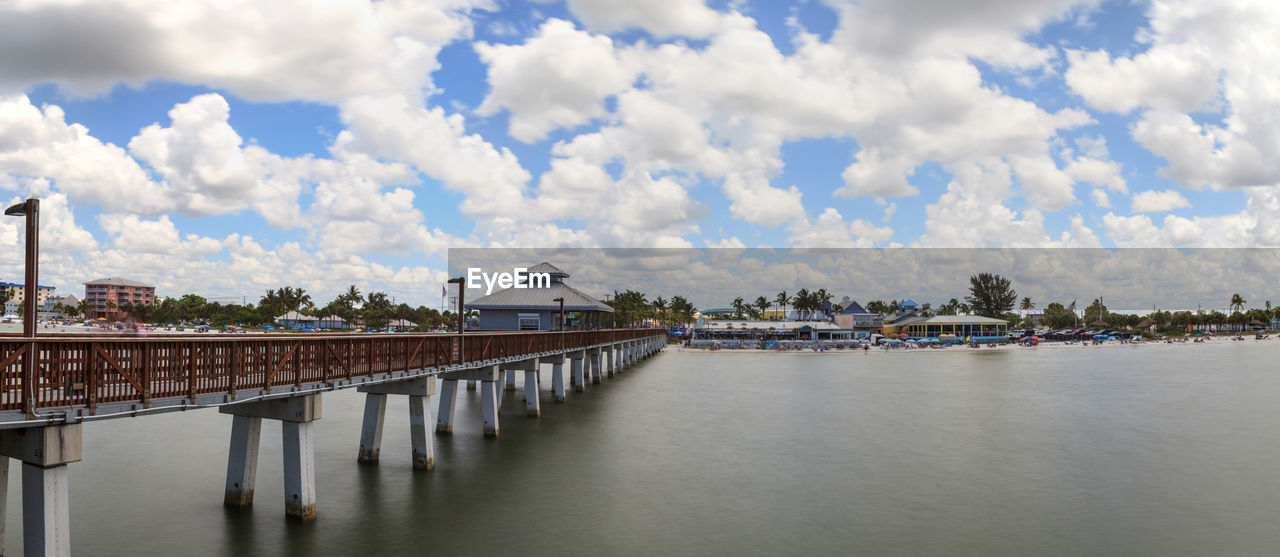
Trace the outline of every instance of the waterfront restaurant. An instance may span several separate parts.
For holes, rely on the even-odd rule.
[[[1002,342],[1008,340],[1008,323],[1004,320],[979,316],[961,315],[946,315],[910,320],[897,326],[898,331],[913,339],[930,339],[945,342]]]
[[[613,327],[613,308],[570,286],[563,281],[570,275],[548,263],[544,262],[526,269],[529,274],[546,273],[550,275],[550,285],[546,288],[507,288],[465,303],[466,309],[479,311],[478,331],[528,330],[541,331],[562,330],[556,319],[561,306],[556,298],[563,298],[565,325],[563,330],[581,330]]]

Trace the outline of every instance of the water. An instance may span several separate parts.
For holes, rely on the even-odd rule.
[[[208,555],[581,554],[1163,555],[1263,555],[1280,548],[1280,375],[1275,366],[1280,342],[1205,345],[850,354],[683,353],[668,351],[557,406],[544,391],[542,419],[525,419],[519,395],[506,394],[500,441],[481,437],[478,393],[461,391],[454,436],[436,438],[436,469],[428,474],[411,470],[407,401],[390,397],[380,465],[356,465],[362,395],[346,391],[326,395],[316,443],[319,520],[300,525],[284,520],[279,425],[264,421],[255,507],[233,512],[221,506],[230,417],[209,410],[86,424],[83,462],[71,465],[73,547],[78,555]],[[18,474],[11,472],[7,550],[21,553]]]

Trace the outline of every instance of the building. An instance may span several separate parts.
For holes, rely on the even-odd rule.
[[[575,289],[563,281],[569,277],[567,273],[546,262],[527,268],[528,274],[547,273],[550,277],[549,287],[506,288],[465,304],[466,309],[479,311],[478,330],[487,331],[512,330],[562,330],[556,318],[562,304],[555,299],[563,298],[565,330],[580,330],[612,327],[613,308]]]
[[[848,301],[841,313],[834,316],[834,321],[837,327],[854,331],[853,338],[867,338],[874,334],[882,334],[884,325],[881,316],[867,311],[855,301]]]
[[[0,282],[0,296],[7,294],[6,301],[18,302],[20,304],[25,301],[25,288],[23,284],[4,282]],[[37,300],[37,308],[43,305],[47,299],[55,294],[55,289],[51,286],[38,286],[36,290]],[[19,315],[21,315],[21,310],[19,310]]]
[[[318,326],[319,318],[304,315],[297,311],[290,311],[274,319],[274,322],[281,327],[293,329],[314,328]]]
[[[155,287],[131,280],[120,278],[104,278],[85,283],[85,300],[88,305],[86,318],[123,319],[128,317],[127,313],[119,309],[126,303],[132,304],[155,305]]]
[[[905,333],[908,338],[917,339],[931,339],[943,341],[966,342],[995,342],[1008,340],[1008,324],[1005,320],[971,315],[946,315],[925,318],[918,317],[900,322],[892,326],[886,326],[886,330],[891,333]]]
[[[73,295],[55,295],[47,297],[44,302],[38,309],[38,318],[42,320],[49,319],[61,319],[65,317],[65,312],[59,309],[59,305],[65,308],[74,308],[78,306],[79,300]]]

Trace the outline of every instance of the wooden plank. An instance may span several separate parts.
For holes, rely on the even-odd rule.
[[[94,349],[100,358],[102,358],[110,367],[115,368],[116,372],[129,382],[139,393],[143,393],[144,389],[140,383],[124,371],[122,367],[108,354],[102,349],[100,345],[95,344]]]
[[[289,360],[289,357],[300,347],[300,342],[296,342],[286,353],[275,367],[271,373],[266,376],[265,380],[266,388],[269,388],[271,381]]]

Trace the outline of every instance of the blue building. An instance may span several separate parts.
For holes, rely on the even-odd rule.
[[[477,329],[482,331],[533,330],[543,331],[562,330],[556,318],[561,306],[556,298],[564,298],[564,330],[580,330],[613,327],[613,308],[570,286],[563,281],[569,277],[567,273],[546,262],[527,268],[528,274],[547,273],[550,277],[550,285],[545,288],[508,288],[466,303],[466,309],[479,311],[479,322]]]

